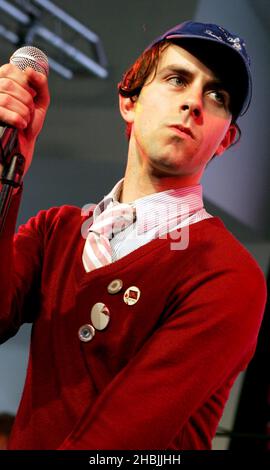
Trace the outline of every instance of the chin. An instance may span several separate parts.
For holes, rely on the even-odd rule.
[[[152,161],[150,166],[151,172],[152,175],[161,177],[162,175],[163,177],[170,176],[177,176],[181,174],[181,170],[178,165],[174,164],[176,163],[166,161],[166,162],[160,160],[158,161]]]

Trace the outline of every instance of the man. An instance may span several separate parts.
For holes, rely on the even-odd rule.
[[[65,206],[41,212],[20,229],[12,242],[20,191],[14,196],[1,241],[2,264],[9,267],[2,279],[0,327],[2,342],[14,334],[23,322],[33,322],[30,357],[25,387],[10,443],[10,449],[209,449],[231,387],[239,372],[245,369],[254,352],[265,303],[266,293],[264,277],[256,262],[223,225],[221,220],[208,214],[203,207],[200,179],[212,156],[220,156],[235,140],[238,128],[236,120],[248,107],[251,94],[251,80],[248,57],[242,40],[218,26],[186,22],[165,33],[148,48],[124,77],[119,87],[120,111],[127,124],[129,143],[127,166],[125,176],[95,209],[81,217],[80,209]],[[20,129],[21,150],[30,165],[36,138],[41,128],[49,101],[46,79],[32,70],[22,72],[9,64],[0,68],[0,119]],[[110,218],[112,213],[118,216],[121,233]],[[110,224],[113,235],[106,231]]]

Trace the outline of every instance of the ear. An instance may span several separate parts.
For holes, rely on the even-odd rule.
[[[223,154],[223,153],[234,141],[237,134],[237,126],[236,128],[235,124],[231,124],[226,133],[223,139],[219,145],[215,153],[215,156],[219,156]]]
[[[123,96],[119,94],[119,106],[120,112],[122,116],[126,123],[133,123],[134,119],[134,113],[136,105],[136,96],[132,99],[128,97],[123,97]]]

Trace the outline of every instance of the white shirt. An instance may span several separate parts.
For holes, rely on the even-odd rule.
[[[158,237],[166,237],[171,232],[198,222],[204,219],[213,217],[204,209],[202,195],[202,186],[200,184],[192,186],[168,190],[145,196],[134,201],[130,204],[136,208],[136,221],[125,229],[114,236],[110,241],[112,252],[112,261],[117,260],[128,254],[143,245]],[[94,221],[97,216],[106,208],[113,204],[118,204],[123,184],[124,179],[121,179],[96,207],[93,214]],[[186,245],[182,242],[182,247],[178,244],[176,249],[183,249]]]

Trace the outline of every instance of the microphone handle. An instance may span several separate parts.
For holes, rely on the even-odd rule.
[[[12,126],[8,126],[4,123],[0,122],[0,162],[4,167],[9,166],[10,160],[12,156],[17,150],[17,144],[18,130]]]
[[[21,181],[23,174],[25,162],[25,158],[19,153],[15,154],[12,156],[9,168],[5,171],[0,180],[1,180],[2,186],[0,194],[0,237],[4,226],[5,222],[8,211],[10,206],[11,198],[14,188],[17,188],[21,185]]]

